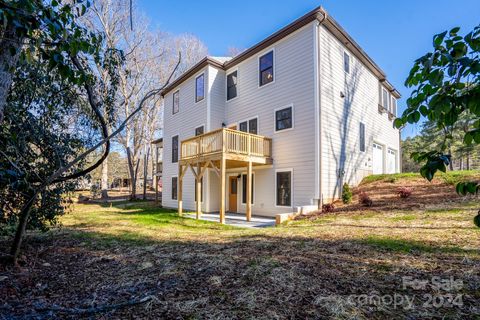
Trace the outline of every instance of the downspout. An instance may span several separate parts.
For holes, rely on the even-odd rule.
[[[322,90],[320,72],[321,61],[320,40],[320,26],[327,19],[327,14],[322,10],[321,12],[317,13],[316,20],[314,27],[314,67],[315,103],[315,127],[316,129],[315,140],[315,196],[317,203],[317,208],[321,209],[323,204],[322,171],[322,123],[321,100],[321,94]]]

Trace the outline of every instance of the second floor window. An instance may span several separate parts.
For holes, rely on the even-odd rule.
[[[256,118],[255,118],[239,123],[239,130],[244,132],[248,132],[254,134],[258,134],[258,119]]]
[[[264,55],[259,58],[259,85],[262,86],[271,82],[273,82],[274,78],[274,58],[273,51],[270,51]]]
[[[237,71],[235,71],[227,75],[227,100],[230,100],[236,97],[237,95]]]
[[[397,99],[393,97],[392,96],[391,112],[394,116],[396,116],[397,110]]]
[[[351,72],[350,71],[350,57],[348,53],[344,52],[344,71],[347,73]]]
[[[195,101],[198,102],[204,99],[204,74],[202,74],[196,78],[196,90]]]
[[[178,161],[178,136],[174,136],[173,138],[172,136],[172,163],[177,163]]]
[[[275,111],[275,131],[279,131],[287,129],[293,128],[293,109],[291,106],[286,108]]]
[[[384,87],[382,90],[383,103],[383,107],[387,110],[389,110],[390,106],[389,105],[389,96],[388,92]]]
[[[179,91],[177,91],[173,93],[173,103],[172,114],[174,114],[178,113],[179,109]]]

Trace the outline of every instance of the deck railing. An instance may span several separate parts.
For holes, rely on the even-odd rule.
[[[229,153],[248,156],[271,157],[272,153],[272,142],[271,138],[230,129],[222,128],[197,136],[182,141],[181,146],[181,160],[183,160],[220,153]]]

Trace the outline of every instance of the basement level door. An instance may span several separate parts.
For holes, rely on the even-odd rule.
[[[373,174],[380,174],[384,173],[383,167],[384,165],[384,157],[383,146],[379,144],[373,143]]]
[[[392,150],[393,149],[388,149],[387,154],[387,173],[392,174],[392,173],[396,173],[396,151]]]
[[[229,212],[237,212],[237,177],[235,176],[230,176],[229,179]]]

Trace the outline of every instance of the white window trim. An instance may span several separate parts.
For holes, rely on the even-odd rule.
[[[175,115],[179,113],[180,109],[180,91],[178,88],[177,90],[173,92],[172,97],[172,115]],[[178,111],[176,112],[174,112],[174,108],[175,100],[174,98],[176,93],[178,93],[178,99],[179,97],[178,102],[179,100],[178,105]]]
[[[225,88],[226,88],[225,92],[226,96],[225,95],[225,100],[227,103],[237,99],[239,95],[239,75],[238,68],[236,68],[229,70],[227,74],[226,72],[225,83]],[[237,93],[236,97],[232,98],[233,99],[228,99],[228,75],[236,71],[237,73]]]
[[[241,174],[242,187],[241,192],[240,206],[246,206],[246,202],[243,202],[243,175],[247,175],[247,171],[239,173]],[[252,185],[256,188],[256,176],[255,172],[252,171],[252,177],[253,175],[252,183],[253,181]],[[256,205],[255,204],[256,192],[253,193],[252,206]]]
[[[170,180],[170,199],[174,201],[178,201],[178,175],[171,175]],[[172,182],[173,178],[177,178],[177,199],[173,199],[172,196],[173,186]]]
[[[260,54],[257,55],[257,68],[256,72],[257,78],[257,84],[258,88],[263,88],[275,83],[277,75],[276,70],[276,58],[275,47],[271,47],[271,48],[265,50]],[[269,52],[273,52],[273,81],[263,85],[260,85],[260,58],[265,55],[269,53]]]
[[[204,134],[208,132],[206,132],[206,128],[205,124],[201,124],[201,125],[195,127],[194,132],[194,136],[196,136],[195,133],[196,135],[196,130],[201,127],[203,127],[203,130]]]
[[[180,134],[175,134],[170,137],[170,155],[169,160],[171,164],[178,164],[179,160],[180,162],[181,154],[181,145]],[[176,162],[172,162],[172,155],[173,145],[172,141],[175,136],[179,137],[178,138],[178,161]]]
[[[196,104],[201,102],[205,100],[206,96],[205,83],[206,85],[205,76],[205,71],[203,71],[196,75],[195,78],[194,83],[195,81],[194,88],[195,91],[194,96],[194,103]],[[201,100],[197,101],[197,79],[202,76],[203,74],[203,97]]]
[[[293,168],[283,168],[285,169],[280,168],[275,170],[275,177],[274,175],[275,183],[275,190],[274,188],[275,196],[275,201],[274,206],[278,208],[293,208],[294,206],[294,175]],[[290,172],[291,174],[291,206],[281,206],[277,205],[277,173],[280,172]]]
[[[286,132],[294,129],[295,127],[295,118],[294,111],[295,109],[293,103],[288,105],[274,109],[273,115],[274,121],[274,134]],[[292,108],[292,127],[290,128],[279,130],[276,129],[276,112],[280,110],[286,109],[288,108]]]
[[[351,67],[351,63],[352,61],[350,53],[348,51],[344,50],[343,53],[343,65],[344,73],[346,74],[350,74]],[[349,61],[349,70],[348,73],[345,69],[345,54],[348,55]]]
[[[247,133],[249,133],[249,121],[253,119],[257,119],[257,136],[259,133],[259,127],[260,129],[259,122],[259,117],[258,115],[244,120],[242,120],[237,122],[237,130],[241,130],[240,129],[239,127],[241,123],[246,122],[247,122]]]

